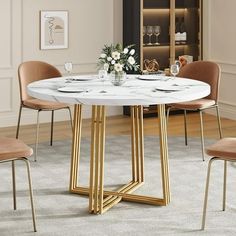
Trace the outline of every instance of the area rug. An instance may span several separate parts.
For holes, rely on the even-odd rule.
[[[227,196],[227,210],[222,213],[222,193],[223,165],[220,161],[213,163],[206,227],[205,231],[200,231],[207,165],[209,156],[204,163],[201,158],[200,139],[194,138],[189,139],[189,146],[185,146],[183,138],[179,137],[168,138],[169,148],[171,203],[165,207],[126,202],[122,202],[115,206],[103,215],[92,215],[88,213],[88,197],[68,193],[70,165],[70,159],[71,141],[56,141],[52,147],[46,143],[40,144],[38,152],[38,162],[31,162],[38,230],[37,234],[33,232],[25,169],[23,164],[18,162],[16,166],[17,176],[17,200],[18,210],[13,212],[12,207],[11,164],[5,163],[0,165],[0,176],[1,180],[0,195],[0,235],[17,235],[82,236],[87,235],[108,236],[125,235],[123,236],[182,235],[236,235],[236,196],[235,192],[236,178],[235,166],[229,164]],[[129,136],[107,136],[106,141],[105,172],[105,185],[107,189],[112,189],[129,181],[131,176],[130,141]],[[161,189],[160,172],[159,146],[157,137],[145,137],[145,185],[139,189],[137,193],[160,197],[162,193]],[[80,173],[80,184],[86,186],[88,182],[89,170],[89,156],[90,144],[89,139],[83,138],[82,143]],[[214,142],[208,140],[206,145]]]

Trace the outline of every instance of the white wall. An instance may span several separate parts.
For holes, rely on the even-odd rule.
[[[1,30],[0,47],[0,127],[16,125],[19,105],[19,95],[18,88],[17,67],[22,61],[31,60],[43,60],[55,65],[64,73],[63,66],[64,61],[71,60],[74,64],[74,73],[83,73],[96,72],[97,58],[104,43],[122,42],[122,0],[42,0],[38,1],[26,0],[0,0],[0,26]],[[236,98],[235,94],[236,82],[236,55],[235,50],[236,34],[233,25],[236,19],[234,12],[236,8],[236,0],[230,0],[224,1],[220,0],[204,0],[204,59],[215,61],[219,63],[222,69],[222,74],[220,90],[220,105],[221,115],[229,118],[236,119]],[[39,50],[39,14],[40,10],[69,10],[69,48],[61,50]],[[33,111],[23,111],[22,123],[27,124],[34,123],[36,115]],[[110,114],[122,114],[121,108],[115,108],[110,110]],[[67,114],[63,112],[55,117],[60,120],[67,119]],[[42,118],[43,121],[49,121],[47,113]],[[85,108],[85,117],[89,116],[89,109]]]
[[[73,73],[87,73],[96,72],[96,67],[97,59],[104,44],[117,42],[122,40],[121,8],[122,4],[121,0],[46,0],[35,1],[29,0],[0,0],[0,26],[1,30],[0,47],[0,127],[11,126],[16,126],[19,106],[19,93],[17,73],[17,67],[21,62],[29,60],[42,60],[54,65],[64,73],[63,68],[64,61],[72,61],[74,65]],[[40,10],[67,10],[69,13],[69,48],[57,50],[39,50],[39,39],[40,35],[39,26],[39,18]],[[27,109],[23,111],[22,124],[26,124],[35,123],[36,113]],[[110,115],[121,114],[122,108],[110,108],[108,112]],[[69,118],[65,112],[57,112],[55,119],[60,120]],[[41,113],[41,121],[49,121],[49,115]],[[85,107],[84,117],[90,117],[90,108]],[[117,8],[119,13],[114,12]]]
[[[236,94],[235,90],[236,86],[236,51],[235,47],[236,37],[236,31],[234,26],[234,22],[236,22],[236,17],[235,13],[236,5],[236,0],[229,0],[225,1],[219,0],[204,0],[204,55],[205,59],[211,60],[217,62],[221,66],[222,72],[219,101],[220,105],[221,116],[233,119],[236,119]]]

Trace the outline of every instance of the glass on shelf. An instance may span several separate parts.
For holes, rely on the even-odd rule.
[[[145,26],[143,26],[143,44],[146,45],[145,40],[144,42],[145,36],[147,33],[147,27]]]
[[[160,45],[160,43],[158,41],[158,36],[160,35],[161,31],[161,27],[159,25],[155,25],[154,27],[153,25],[153,32],[156,37],[156,40],[155,45]]]
[[[153,32],[153,26],[148,25],[147,27],[146,25],[147,29],[147,35],[149,36],[149,40],[148,45],[152,45],[151,36],[152,38]]]

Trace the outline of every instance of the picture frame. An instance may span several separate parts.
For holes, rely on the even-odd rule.
[[[64,10],[60,11],[40,11],[40,48],[41,50],[52,49],[64,49],[68,48],[68,11],[62,11]]]

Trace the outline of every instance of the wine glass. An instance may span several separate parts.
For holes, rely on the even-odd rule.
[[[147,33],[147,26],[143,26],[143,42],[145,46],[146,43],[144,41],[144,37]]]
[[[70,75],[73,68],[73,66],[72,62],[65,62],[64,64],[64,68],[68,75],[68,78],[66,79],[68,82],[74,79],[70,78]]]
[[[151,37],[153,33],[153,26],[147,26],[147,34],[149,37],[149,41],[148,45],[152,45],[151,38]]]
[[[171,64],[170,70],[171,74],[175,77],[179,72],[179,65],[177,64],[173,64],[172,66]]]
[[[161,31],[161,27],[157,25],[155,26],[153,26],[153,32],[156,37],[156,40],[155,45],[160,45],[160,43],[158,41],[158,36],[160,35]]]
[[[102,88],[103,86],[104,87],[104,82],[106,79],[107,75],[107,71],[104,69],[100,69],[98,72],[98,77],[101,81],[102,83]],[[100,92],[101,93],[105,93],[108,91],[103,90],[105,89],[103,88],[102,89]]]

